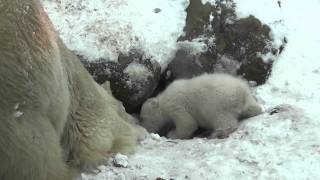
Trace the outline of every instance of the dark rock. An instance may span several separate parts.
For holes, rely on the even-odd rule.
[[[279,47],[278,52],[280,55],[282,53],[285,47],[285,46],[288,42],[287,38],[285,37],[284,36],[282,43],[283,44]]]
[[[127,112],[132,113],[137,113],[140,109],[143,102],[150,97],[153,92],[157,86],[160,78],[161,69],[159,64],[155,61],[150,58],[144,56],[143,52],[136,50],[131,50],[128,54],[121,53],[118,58],[118,62],[108,61],[101,59],[94,61],[89,61],[84,58],[80,56],[80,58],[86,68],[96,81],[100,84],[110,81],[110,88],[113,94],[116,98],[122,102]]]
[[[165,180],[165,179],[158,177],[157,176],[156,180]]]
[[[117,61],[121,64],[123,77],[119,79],[113,79],[110,84],[111,89],[115,97],[122,101],[127,112],[131,113],[135,112],[139,112],[141,106],[151,95],[156,88],[158,84],[160,78],[161,68],[159,64],[155,61],[150,58],[144,57],[143,53],[137,50],[133,50],[126,54],[120,54]]]
[[[155,8],[154,11],[154,13],[158,13],[162,11],[161,10],[160,8]]]
[[[279,0],[277,1],[279,8],[283,7],[281,5],[281,1]]]
[[[168,76],[167,78],[170,80],[184,78],[191,78],[195,76],[199,75],[208,70],[210,71],[210,70],[209,66],[204,66],[202,65],[206,62],[202,62],[200,58],[196,55],[191,54],[183,49],[179,49],[176,53],[175,57],[172,62],[168,65],[168,69],[166,73]]]
[[[172,80],[183,78],[190,78],[205,73],[222,72],[241,76],[250,81],[254,81],[258,85],[265,83],[271,71],[273,63],[277,55],[281,53],[285,47],[286,41],[285,37],[282,47],[272,47],[273,40],[270,35],[270,28],[266,25],[261,23],[258,19],[251,15],[249,17],[238,19],[235,13],[235,3],[231,0],[217,0],[213,5],[209,3],[202,4],[201,0],[190,0],[190,4],[186,10],[187,12],[186,25],[184,29],[185,35],[178,39],[179,43],[199,41],[198,39],[206,46],[205,50],[198,53],[194,53],[183,46],[179,47],[174,58],[168,66],[161,78],[160,85],[166,87]]]
[[[248,80],[257,82],[258,85],[265,83],[270,74],[273,62],[273,59],[268,59],[264,60],[262,56],[269,53],[273,52],[273,48],[270,48],[272,39],[269,35],[270,29],[267,25],[263,25],[258,19],[253,16],[248,17],[237,20],[232,24],[226,26],[223,31],[217,32],[218,36],[216,36],[218,40],[225,47],[220,47],[219,52],[230,55],[237,61],[241,62],[241,65],[237,73],[242,76]]]
[[[187,14],[186,20],[186,24],[184,28],[185,36],[179,38],[179,41],[186,40],[186,39],[191,40],[203,34],[204,28],[205,26],[209,21],[210,14],[212,13],[213,7],[208,1],[204,6],[201,1],[202,0],[191,0],[189,1],[189,5],[186,10]]]
[[[192,53],[188,47],[185,47],[181,46],[176,53],[174,59],[170,62],[168,66],[164,72],[161,76],[161,79],[159,83],[160,87],[158,89],[159,92],[163,90],[166,86],[174,80],[177,79],[187,79],[200,75],[204,73],[208,73],[213,72],[214,67],[215,63],[215,59],[212,59],[208,53],[207,52],[195,54]]]
[[[78,55],[78,56],[83,64],[84,66],[93,77],[96,82],[100,84],[102,84],[106,82],[108,79],[109,81],[112,79],[122,78],[122,69],[120,64],[116,62],[112,61],[108,61],[104,59],[100,59],[93,61],[89,61],[85,58],[82,56]]]

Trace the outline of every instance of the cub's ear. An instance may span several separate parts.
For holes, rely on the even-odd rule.
[[[158,108],[159,106],[159,102],[157,98],[152,98],[148,100],[148,102],[151,106],[153,108]]]

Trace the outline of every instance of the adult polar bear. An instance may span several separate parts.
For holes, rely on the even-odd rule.
[[[187,80],[178,80],[169,85],[166,90],[155,98],[151,98],[144,103],[141,110],[142,124],[149,132],[157,132],[166,124],[171,121],[175,124],[176,128],[168,133],[168,137],[173,138],[189,138],[198,127],[215,130],[214,136],[221,136],[223,137],[234,131],[238,125],[238,118],[248,118],[260,114],[262,110],[250,93],[248,84],[243,80],[224,74],[206,74]]]
[[[133,152],[141,129],[130,123],[131,116],[125,113],[124,108],[106,91],[97,85],[74,54],[70,52],[59,38],[43,9],[39,0],[0,0],[0,179],[11,180],[65,180],[74,179],[77,172],[86,168],[93,167],[110,155],[115,152],[128,153]]]

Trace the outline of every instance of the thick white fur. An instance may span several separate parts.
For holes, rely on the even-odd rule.
[[[134,152],[138,137],[144,131],[135,125],[131,124],[132,117],[125,112],[122,106],[111,94],[95,83],[91,76],[84,68],[76,56],[72,54],[60,39],[42,8],[39,0],[0,0],[0,7],[0,179],[7,180],[65,180],[74,179],[79,171],[90,167],[94,167],[106,158],[115,153],[119,152],[127,154]]]
[[[149,132],[157,132],[167,123],[171,121],[175,124],[176,128],[175,130],[169,132],[168,136],[171,138],[189,138],[198,127],[215,130],[217,136],[225,136],[234,131],[238,125],[238,117],[247,118],[260,114],[262,110],[250,93],[249,85],[245,81],[226,74],[206,74],[187,80],[178,80],[169,85],[165,91],[156,97],[148,100],[143,104],[141,112],[142,124]]]

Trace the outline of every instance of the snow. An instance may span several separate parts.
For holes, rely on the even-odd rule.
[[[43,0],[44,6],[52,21],[63,40],[70,49],[88,57],[88,59],[95,59],[102,58],[115,61],[117,59],[119,52],[127,52],[132,48],[143,48],[149,54],[153,56],[164,67],[168,61],[174,54],[176,47],[176,39],[182,34],[186,16],[184,10],[188,5],[188,0],[169,0],[165,3],[161,0],[68,0],[57,1],[47,0]],[[156,8],[160,9],[160,12],[156,13]]]
[[[131,62],[124,70],[123,72],[129,76],[129,78],[126,82],[126,86],[130,87],[128,88],[133,88],[137,90],[138,90],[137,94],[131,97],[132,98],[138,98],[143,96],[143,86],[145,86],[148,82],[149,79],[152,78],[152,74],[151,70],[150,70],[142,64],[140,64],[136,62]]]
[[[177,42],[177,47],[178,45],[179,49],[182,49],[187,52],[193,55],[197,55],[201,53],[206,51],[207,50],[207,46],[203,40],[205,39],[197,38],[191,41],[185,40],[187,41],[181,41]]]
[[[20,111],[16,111],[14,114],[14,117],[17,118],[21,117],[24,113]]]
[[[118,153],[119,154],[116,154],[113,160],[113,164],[117,167],[122,167],[126,168],[128,165],[128,157],[122,154]]]
[[[19,112],[19,108],[20,104],[18,102],[14,107],[14,112],[15,110],[14,115],[14,117],[17,118],[21,117],[24,113],[20,111]]]
[[[105,166],[99,166],[100,172],[93,174],[82,174],[82,180],[96,179],[101,180],[125,179],[130,180],[146,180],[159,178],[180,180],[185,179],[195,180],[218,179],[288,179],[292,180],[311,179],[318,179],[320,175],[320,117],[319,113],[320,101],[320,35],[320,25],[316,23],[320,16],[320,0],[303,1],[299,0],[281,1],[281,9],[277,0],[236,0],[238,17],[243,17],[252,14],[271,27],[273,36],[276,44],[280,45],[286,35],[288,42],[286,48],[276,61],[270,78],[265,85],[258,87],[255,92],[259,101],[266,109],[266,113],[244,121],[236,132],[226,139],[215,139],[195,138],[191,140],[172,140],[152,134],[141,142],[136,154],[129,157],[127,168],[116,167],[108,161]],[[71,49],[93,58],[106,57],[111,60],[116,59],[118,51],[127,50],[132,46],[141,46],[157,59],[162,66],[168,63],[177,46],[176,41],[177,37],[182,34],[186,14],[184,10],[189,3],[185,0],[81,0],[73,0],[55,1],[43,0],[45,7],[63,39]],[[270,115],[273,107],[277,107],[277,113]],[[155,8],[159,8],[160,12],[155,14]],[[69,8],[72,3],[77,8]]]
[[[128,74],[129,78],[132,82],[128,82],[128,84],[134,84],[136,82],[140,82],[138,83],[144,84],[148,82],[148,78],[152,76],[152,72],[146,67],[142,64],[136,63],[137,62],[132,62],[124,69],[124,73]]]
[[[241,64],[239,62],[232,59],[230,58],[232,57],[228,57],[225,55],[223,55],[217,62],[214,68],[214,72],[221,73],[229,73],[233,75],[236,75],[237,70],[239,69]]]

